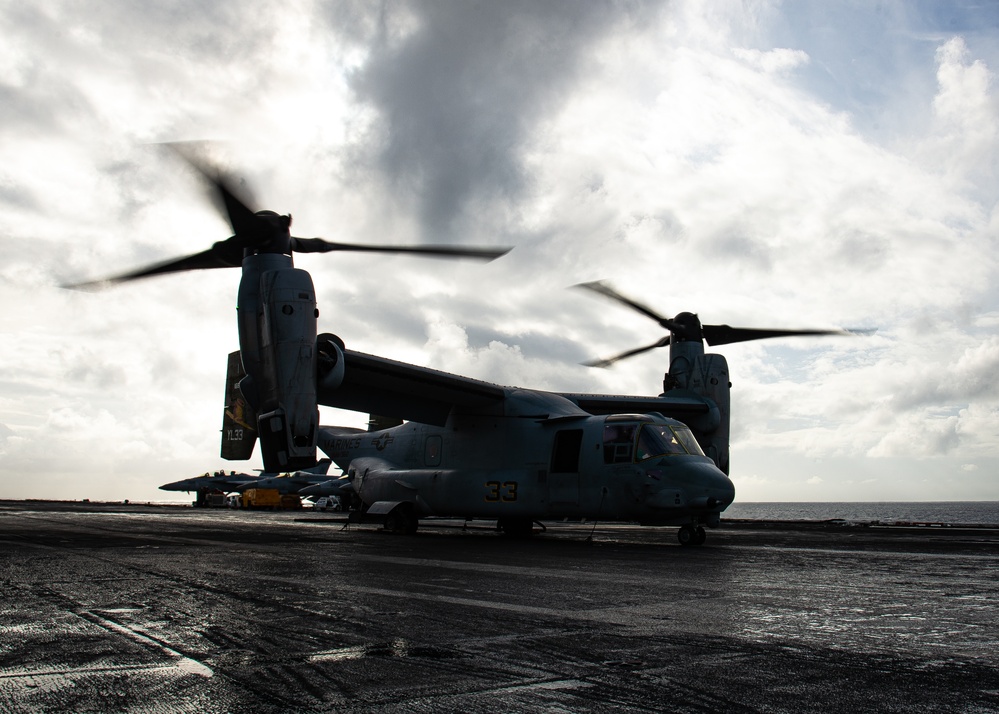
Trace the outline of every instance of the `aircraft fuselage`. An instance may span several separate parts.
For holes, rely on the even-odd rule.
[[[594,416],[569,406],[555,416],[452,414],[445,427],[412,423],[369,433],[345,433],[323,427],[318,446],[346,471],[351,490],[369,507],[376,503],[404,502],[412,504],[416,516],[441,516],[492,519],[587,519],[636,521],[651,525],[718,524],[719,514],[735,499],[733,483],[701,451],[686,425],[658,414]]]

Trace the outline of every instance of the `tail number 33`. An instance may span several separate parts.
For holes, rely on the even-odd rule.
[[[517,501],[517,491],[518,483],[511,481],[504,482],[494,481],[489,481],[484,484],[486,489],[485,502],[513,502]]]

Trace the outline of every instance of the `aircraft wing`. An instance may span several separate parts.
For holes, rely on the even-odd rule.
[[[708,413],[710,408],[704,400],[694,397],[663,397],[616,395],[602,395],[571,393],[562,393],[559,395],[575,403],[582,409],[592,414],[643,414],[651,412],[659,412],[664,416],[674,418],[682,421],[684,417]]]
[[[503,401],[507,390],[499,385],[345,349],[344,380],[338,388],[319,391],[319,404],[355,411],[443,426],[453,406],[481,408]]]
[[[344,350],[344,380],[338,388],[319,391],[319,404],[366,413],[443,426],[452,408],[458,406],[478,410],[498,403],[508,396],[509,388],[495,384],[350,350]],[[665,397],[562,393],[558,394],[592,414],[635,413],[657,412],[676,419],[708,413],[711,407],[702,398],[681,396]]]

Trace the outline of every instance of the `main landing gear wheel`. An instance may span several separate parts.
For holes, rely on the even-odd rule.
[[[395,534],[402,534],[411,535],[417,532],[418,524],[418,519],[411,509],[403,507],[397,507],[386,516],[384,529]]]
[[[706,534],[705,529],[701,526],[684,525],[679,530],[677,536],[679,542],[681,546],[694,546],[703,544],[706,539]]]

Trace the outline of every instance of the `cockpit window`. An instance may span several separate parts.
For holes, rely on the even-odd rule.
[[[679,440],[667,425],[653,424],[645,424],[642,429],[639,439],[637,456],[639,461],[656,456],[675,454],[685,454],[686,452]]]
[[[689,453],[691,454],[704,456],[704,453],[696,439],[688,427],[673,427],[673,431]]]
[[[603,435],[604,461],[608,464],[630,463],[660,456],[693,454],[703,456],[704,454],[689,428],[685,426],[653,423],[637,424],[615,424],[605,424]]]
[[[637,461],[665,455],[691,454],[704,455],[689,429],[685,427],[673,427],[661,424],[647,424],[642,427],[638,442]]]

